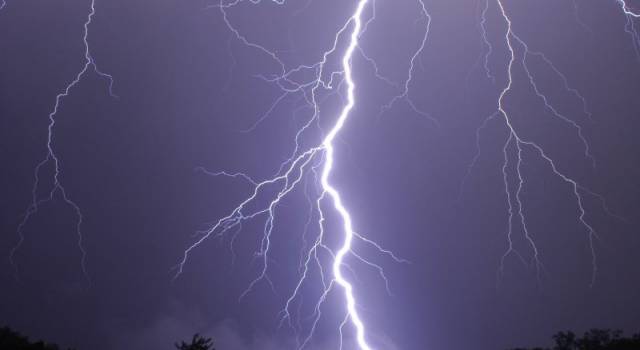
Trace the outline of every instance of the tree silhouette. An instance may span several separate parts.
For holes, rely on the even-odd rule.
[[[216,350],[213,347],[213,340],[210,338],[206,338],[196,333],[193,337],[190,344],[188,344],[182,341],[178,344],[177,342],[175,345],[178,350]]]
[[[0,330],[0,350],[58,350],[60,349],[58,345],[49,343],[46,343],[42,341],[33,342],[29,341],[28,337],[24,336],[17,332],[7,327],[2,327]]]
[[[619,330],[599,329],[592,329],[584,333],[583,337],[578,337],[571,331],[556,333],[553,337],[555,342],[555,346],[551,348],[517,348],[511,350],[636,350],[640,349],[640,333],[634,335],[630,337],[623,337],[623,332]]]

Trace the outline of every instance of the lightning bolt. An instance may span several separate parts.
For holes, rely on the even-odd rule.
[[[311,115],[295,134],[293,151],[272,177],[259,181],[243,172],[199,170],[209,175],[241,179],[252,187],[251,194],[228,214],[206,230],[199,232],[200,237],[186,249],[175,269],[174,279],[181,275],[192,251],[209,238],[221,238],[231,233],[231,250],[244,221],[266,216],[259,248],[254,256],[260,261],[261,270],[240,296],[241,301],[260,284],[265,282],[275,293],[278,288],[269,277],[269,259],[278,207],[284,198],[301,186],[308,206],[308,216],[301,236],[302,246],[299,256],[298,270],[300,277],[280,312],[280,327],[286,326],[295,332],[298,350],[309,346],[323,314],[323,307],[332,291],[342,290],[345,314],[338,328],[340,343],[342,348],[345,328],[348,323],[354,327],[358,349],[370,349],[365,323],[359,313],[354,284],[357,280],[354,262],[376,270],[390,294],[389,282],[381,266],[371,261],[354,248],[355,240],[372,247],[381,254],[398,263],[409,263],[355,231],[352,217],[343,202],[339,191],[330,181],[335,161],[335,142],[356,104],[352,61],[356,53],[373,68],[373,76],[399,91],[381,109],[380,115],[403,101],[417,114],[427,118],[437,125],[437,121],[418,107],[410,97],[410,89],[416,68],[428,39],[432,19],[423,1],[418,0],[419,16],[415,23],[423,21],[425,25],[424,35],[408,60],[409,65],[405,81],[396,82],[386,77],[374,59],[367,54],[360,44],[360,39],[376,17],[376,0],[359,0],[353,13],[337,32],[331,46],[318,62],[289,68],[277,53],[249,39],[230,20],[229,11],[246,1],[236,0],[228,3],[222,1],[209,7],[220,11],[222,19],[235,39],[274,62],[278,72],[256,76],[261,80],[278,88],[281,93],[245,132],[252,132],[270,117],[281,103],[293,95],[304,104],[293,111],[294,116],[309,107]],[[485,52],[481,56],[485,77],[496,84],[496,77],[489,64],[494,51],[487,28],[487,13],[495,7],[507,26],[503,37],[509,53],[509,61],[506,67],[507,81],[497,97],[496,110],[484,120],[476,132],[477,152],[467,170],[466,179],[479,158],[481,131],[495,121],[501,120],[508,133],[502,148],[504,159],[501,170],[507,207],[507,246],[499,261],[498,280],[503,276],[508,257],[513,256],[534,270],[540,285],[544,271],[543,254],[528,224],[524,194],[526,175],[523,169],[524,158],[533,154],[545,162],[552,174],[566,183],[576,205],[577,221],[585,230],[590,250],[592,268],[591,285],[595,284],[598,268],[595,242],[599,236],[588,220],[585,204],[586,196],[594,197],[601,202],[605,212],[611,215],[602,196],[584,186],[564,171],[540,144],[523,136],[512,120],[512,113],[506,104],[512,89],[516,65],[520,66],[530,88],[547,113],[572,129],[583,147],[583,158],[595,167],[596,163],[580,123],[562,113],[540,87],[529,61],[536,60],[542,63],[559,78],[565,91],[581,105],[583,117],[591,122],[592,116],[586,98],[569,83],[568,79],[544,53],[532,49],[514,30],[512,21],[502,0],[486,0],[481,11],[480,32]],[[343,243],[336,249],[325,243],[329,234],[325,229],[325,206],[328,201],[342,221],[341,238]],[[331,127],[326,132],[320,126],[321,107],[326,100],[338,96],[344,103]],[[305,306],[302,290],[315,279],[322,285],[320,295],[312,304],[312,310],[308,316],[301,315]],[[340,54],[340,67],[332,70],[329,65],[337,54],[339,45],[345,37],[349,38],[346,47]],[[523,239],[531,252],[525,255],[516,248],[516,237]],[[324,134],[320,141],[309,146],[306,138],[314,132]],[[252,5],[262,4],[261,0],[248,0]],[[372,12],[365,20],[365,10],[369,6]],[[514,167],[515,183],[508,173]],[[305,73],[311,73],[312,79],[304,79]],[[277,5],[284,5],[284,1],[271,1]],[[348,256],[354,263],[346,263]],[[310,237],[313,230],[317,231],[314,237]],[[330,269],[325,265],[330,260]],[[263,195],[269,198],[265,203]]]
[[[55,103],[49,115],[48,131],[46,143],[46,155],[36,166],[34,170],[34,182],[32,188],[31,201],[17,229],[19,240],[11,250],[9,258],[10,262],[14,268],[17,278],[18,267],[15,261],[15,255],[25,241],[24,229],[32,217],[37,214],[42,205],[55,199],[56,194],[59,194],[62,201],[76,213],[75,231],[78,248],[81,254],[80,265],[86,281],[90,281],[86,265],[86,250],[83,243],[83,235],[81,229],[84,217],[80,207],[69,195],[61,180],[61,161],[55,150],[53,143],[56,120],[63,101],[80,82],[86,74],[91,71],[107,81],[109,96],[117,97],[113,92],[113,77],[101,71],[96,64],[91,54],[88,38],[89,34],[89,27],[96,12],[95,7],[95,0],[91,0],[87,16],[83,26],[84,61],[82,67],[65,87],[55,98]],[[51,186],[46,189],[47,196],[38,195],[41,183],[40,172],[48,166],[53,166],[53,173]]]
[[[269,259],[278,207],[282,199],[301,186],[308,205],[309,214],[302,236],[302,246],[299,257],[299,279],[286,301],[280,314],[280,327],[286,325],[295,332],[298,350],[309,346],[322,315],[323,306],[331,293],[341,291],[345,312],[343,320],[338,326],[339,340],[342,348],[345,327],[348,323],[355,329],[355,340],[359,349],[370,350],[365,323],[358,310],[357,294],[354,287],[355,269],[346,259],[350,259],[376,271],[385,284],[387,291],[391,294],[388,280],[381,266],[371,261],[354,247],[355,240],[398,263],[409,263],[377,243],[354,231],[353,219],[343,201],[339,191],[330,181],[335,162],[335,143],[356,104],[355,91],[357,87],[353,75],[352,63],[357,54],[372,67],[377,78],[391,86],[399,88],[399,92],[383,108],[381,112],[390,108],[397,102],[404,101],[419,115],[430,117],[419,109],[409,96],[409,90],[417,60],[424,48],[428,36],[431,19],[422,0],[418,1],[420,14],[416,22],[425,21],[425,31],[420,43],[410,56],[407,78],[401,83],[394,82],[384,76],[373,58],[367,55],[359,41],[376,17],[375,0],[359,0],[352,13],[335,35],[332,46],[322,54],[322,59],[315,63],[289,68],[276,53],[246,37],[230,20],[229,11],[242,3],[241,0],[226,3],[222,1],[207,8],[219,10],[224,22],[235,39],[273,61],[278,68],[278,73],[256,76],[267,83],[273,84],[282,92],[245,132],[252,132],[271,115],[279,104],[290,96],[298,95],[305,104],[294,111],[294,115],[307,107],[312,114],[295,134],[293,151],[281,165],[273,177],[260,181],[243,172],[227,171],[211,171],[198,167],[200,172],[213,176],[222,176],[241,180],[253,188],[250,195],[228,214],[199,234],[199,238],[187,248],[175,269],[174,279],[181,275],[193,250],[209,238],[221,238],[231,233],[231,249],[243,222],[262,216],[266,217],[259,248],[255,255],[261,266],[260,272],[240,296],[240,301],[254,290],[259,283],[266,283],[275,293],[277,288],[269,276]],[[325,206],[329,203],[342,222],[340,247],[331,247],[325,242],[330,233],[325,230]],[[325,133],[319,125],[322,104],[328,99],[336,96],[345,102],[332,125]],[[301,290],[313,279],[318,279],[321,285],[320,297],[312,303],[309,316],[301,315],[305,306]],[[307,138],[314,132],[325,134],[314,146],[305,146]],[[331,70],[330,66],[339,54],[339,67]],[[299,78],[305,72],[311,72],[312,79],[306,80]],[[340,53],[337,47],[346,40],[346,46]],[[261,198],[269,193],[273,193],[266,202]],[[260,4],[261,0],[249,0],[254,5]],[[272,1],[277,5],[283,5],[285,1]],[[317,231],[314,238],[309,237],[312,230]],[[316,185],[309,189],[308,182]],[[370,15],[365,14],[370,9]]]
[[[506,68],[507,78],[506,84],[499,94],[497,100],[496,112],[487,117],[476,131],[476,152],[463,179],[462,185],[479,158],[480,146],[479,140],[481,132],[489,123],[500,117],[507,129],[508,135],[502,147],[503,163],[501,170],[507,207],[507,248],[501,257],[498,272],[499,281],[504,272],[507,257],[513,255],[524,264],[533,267],[540,285],[544,266],[541,257],[542,253],[537,244],[534,236],[528,226],[523,191],[526,181],[522,167],[526,151],[535,154],[546,163],[553,174],[568,185],[577,207],[577,221],[585,229],[591,257],[592,271],[590,285],[595,284],[598,268],[595,241],[599,236],[588,220],[585,205],[585,195],[594,197],[601,202],[605,212],[611,215],[602,196],[584,186],[560,169],[554,160],[540,144],[524,137],[515,125],[506,104],[507,97],[512,90],[516,62],[521,67],[535,96],[539,99],[549,114],[573,128],[583,147],[583,156],[595,167],[595,159],[591,154],[589,144],[583,133],[582,126],[563,114],[551,103],[549,98],[539,88],[534,75],[529,67],[529,59],[537,58],[555,73],[562,80],[564,89],[581,104],[585,118],[592,121],[592,114],[589,110],[587,101],[579,91],[570,85],[567,78],[544,53],[531,50],[529,46],[514,30],[512,21],[508,14],[503,0],[496,0],[497,9],[506,24],[504,38],[509,54],[509,61]],[[487,78],[496,81],[488,67],[489,58],[492,52],[492,46],[488,39],[485,24],[490,1],[487,0],[481,14],[481,35],[487,49],[484,56],[484,65]],[[520,227],[523,238],[531,251],[529,260],[515,246],[515,225]],[[512,187],[509,174],[512,159],[510,155],[511,151],[515,152],[515,174],[516,180],[515,191]]]
[[[630,36],[637,59],[640,61],[640,34],[637,29],[635,25],[634,20],[640,18],[640,11],[633,9],[627,4],[625,0],[616,0],[620,6],[623,13],[625,15],[626,21],[624,29],[626,33]]]
[[[631,9],[627,4],[625,0],[617,0],[620,5],[622,9],[625,14],[626,15],[631,17],[640,18],[640,11],[634,10]]]
[[[344,243],[335,256],[333,267],[333,271],[334,277],[338,284],[343,287],[347,304],[348,314],[357,331],[357,341],[360,348],[364,350],[372,349],[367,343],[365,337],[365,327],[356,309],[356,303],[351,283],[343,276],[342,267],[342,263],[346,254],[350,252],[354,235],[351,216],[343,204],[339,192],[330,184],[329,179],[333,166],[334,160],[334,154],[333,141],[344,125],[355,103],[354,96],[355,85],[353,81],[351,66],[351,59],[358,42],[358,38],[362,25],[361,20],[363,9],[369,0],[360,0],[356,10],[352,17],[354,24],[350,39],[349,45],[342,59],[342,63],[345,74],[345,80],[347,84],[347,96],[348,102],[344,107],[336,123],[323,141],[326,157],[321,177],[321,181],[324,192],[329,194],[333,198],[334,207],[339,213],[342,218],[344,225]]]

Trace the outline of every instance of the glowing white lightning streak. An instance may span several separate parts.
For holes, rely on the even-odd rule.
[[[52,111],[48,115],[49,120],[47,142],[47,155],[42,161],[38,163],[34,170],[34,183],[32,189],[32,195],[31,202],[24,215],[17,229],[19,240],[12,249],[10,253],[9,259],[17,274],[17,266],[14,259],[15,254],[21,246],[25,238],[23,232],[25,226],[31,217],[37,213],[41,205],[54,199],[56,192],[60,193],[64,202],[72,208],[77,215],[76,228],[77,242],[81,255],[80,263],[84,276],[88,282],[89,278],[86,267],[86,251],[83,244],[83,236],[81,230],[83,219],[83,215],[78,205],[69,197],[65,188],[62,184],[60,178],[61,171],[60,166],[60,160],[52,146],[57,115],[63,99],[69,96],[72,89],[79,83],[90,68],[98,75],[108,81],[108,88],[110,96],[116,97],[113,93],[113,77],[99,70],[91,54],[88,39],[89,31],[89,27],[95,14],[95,0],[90,1],[90,10],[83,25],[84,63],[81,69],[74,78],[55,99],[55,104]],[[39,198],[37,192],[39,187],[40,179],[39,175],[42,167],[53,161],[54,171],[53,184],[49,191],[49,195],[43,198]]]
[[[627,34],[631,37],[633,46],[636,56],[636,57],[640,62],[640,34],[635,26],[634,19],[640,18],[640,13],[636,10],[631,9],[628,5],[625,0],[616,0],[620,6],[622,11],[625,15],[626,21],[624,29]]]
[[[629,16],[637,18],[640,18],[640,12],[636,12],[635,10],[630,9],[625,0],[617,0],[618,2],[621,6],[624,13]]]
[[[329,176],[333,167],[334,157],[333,140],[343,127],[355,103],[354,96],[355,85],[352,78],[351,65],[351,59],[354,51],[358,43],[358,38],[361,28],[361,18],[363,10],[369,0],[360,0],[355,12],[352,17],[354,24],[349,45],[342,60],[342,64],[345,74],[345,80],[347,84],[347,102],[334,126],[329,132],[323,142],[326,154],[324,166],[321,177],[322,188],[332,197],[335,209],[337,210],[343,219],[345,236],[343,245],[336,254],[333,266],[333,271],[335,279],[344,289],[347,305],[348,313],[353,324],[356,328],[358,346],[364,350],[370,350],[371,348],[367,343],[365,337],[365,327],[356,309],[356,303],[352,285],[343,277],[341,265],[345,255],[351,250],[351,246],[354,235],[352,225],[352,220],[349,213],[344,206],[338,191],[329,183]]]
[[[336,34],[332,45],[323,55],[319,62],[286,70],[284,63],[274,52],[248,39],[229,21],[227,11],[244,0],[235,0],[229,3],[209,6],[220,10],[224,21],[235,38],[250,48],[256,49],[269,57],[279,66],[280,72],[275,75],[257,76],[264,81],[276,85],[283,92],[247,131],[252,131],[273,111],[276,105],[288,95],[301,93],[303,99],[313,110],[312,115],[296,133],[294,150],[280,166],[274,177],[260,181],[240,172],[212,172],[199,168],[197,169],[209,175],[243,179],[253,186],[253,192],[228,215],[220,219],[206,230],[198,232],[201,236],[185,250],[182,259],[176,266],[175,278],[179,277],[192,251],[210,237],[221,237],[234,228],[239,228],[242,222],[263,215],[267,217],[264,227],[262,239],[256,255],[261,261],[261,271],[240,296],[244,298],[261,281],[267,282],[275,292],[275,287],[267,274],[268,262],[276,209],[282,198],[288,195],[301,182],[306,171],[311,170],[310,176],[320,185],[314,205],[305,185],[304,193],[311,211],[302,235],[303,249],[307,253],[301,254],[299,266],[301,277],[281,313],[281,324],[286,320],[293,330],[302,331],[299,316],[295,326],[292,322],[290,308],[310,273],[311,264],[317,265],[322,287],[322,295],[315,303],[311,329],[302,342],[298,341],[298,349],[307,346],[314,333],[321,315],[320,309],[331,291],[339,287],[344,291],[346,315],[339,327],[341,345],[343,328],[349,320],[354,327],[358,347],[362,350],[371,349],[366,340],[364,323],[358,313],[353,284],[344,276],[344,270],[354,271],[344,260],[349,253],[357,261],[376,270],[389,290],[387,279],[381,267],[367,260],[352,248],[352,244],[355,238],[397,262],[406,262],[376,243],[353,231],[351,216],[344,206],[339,193],[331,184],[329,180],[334,164],[334,142],[355,105],[355,83],[353,79],[351,63],[356,49],[374,68],[376,77],[385,80],[378,72],[377,64],[363,52],[359,45],[359,39],[375,16],[375,9],[367,22],[363,21],[363,12],[370,0],[360,0],[352,14]],[[308,148],[302,145],[302,136],[319,118],[322,98],[317,95],[320,90],[335,90],[327,96],[339,93],[343,84],[346,90],[345,102],[333,125],[317,146]],[[324,242],[324,214],[320,203],[325,199],[330,199],[343,222],[342,244],[335,253]],[[343,35],[348,33],[349,42],[341,56],[341,70],[325,72],[325,68],[331,56],[335,54]],[[404,85],[404,93],[398,98],[406,98],[415,60],[424,47],[430,21],[421,44],[411,57],[409,75]],[[308,247],[307,233],[314,212],[318,213],[318,234]],[[269,188],[279,188],[268,202],[252,209],[248,208],[259,200],[258,196]],[[331,279],[326,275],[318,253],[329,255],[331,259]],[[313,80],[297,82],[293,75],[303,71],[312,71]],[[430,20],[422,1],[418,0],[423,12],[423,18]],[[298,316],[303,302],[299,302],[297,312]],[[259,0],[248,0],[257,5]],[[238,230],[230,242],[235,240]]]

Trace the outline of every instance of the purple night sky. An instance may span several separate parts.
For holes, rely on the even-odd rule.
[[[370,343],[376,350],[503,350],[510,347],[546,345],[555,331],[614,328],[636,333],[640,326],[640,137],[640,35],[640,18],[625,15],[621,0],[490,0],[482,21],[486,0],[424,0],[431,19],[426,45],[419,51],[427,21],[420,13],[420,0],[375,0],[376,19],[368,24],[352,59],[356,104],[335,141],[335,162],[330,182],[339,190],[357,231],[411,263],[398,263],[361,241],[353,244],[371,262],[383,266],[392,294],[376,269],[350,256],[348,272]],[[18,229],[32,200],[35,167],[47,156],[47,129],[56,98],[84,66],[83,28],[92,0],[51,1],[7,0],[0,12],[0,225],[0,326],[7,325],[25,334],[82,350],[173,349],[173,343],[198,332],[215,338],[217,350],[296,350],[296,333],[286,326],[278,328],[279,314],[299,279],[300,250],[310,211],[305,192],[319,190],[311,170],[276,210],[267,270],[273,287],[261,280],[240,302],[238,298],[263,269],[259,251],[266,217],[251,219],[222,239],[209,238],[191,252],[181,275],[173,281],[174,267],[199,234],[228,214],[252,193],[253,186],[242,178],[216,177],[199,170],[243,172],[260,181],[271,178],[294,149],[296,133],[312,114],[300,90],[284,96],[261,122],[256,124],[283,94],[278,86],[264,80],[277,75],[279,67],[264,51],[243,44],[226,25],[216,0],[97,0],[88,33],[90,55],[100,71],[113,77],[113,97],[109,92],[109,80],[90,68],[60,102],[51,144],[60,162],[60,180],[68,197],[83,211],[82,234],[88,280],[83,274],[74,210],[58,192],[23,225],[24,242],[11,254],[19,239]],[[287,0],[284,5],[266,0],[256,3],[244,1],[227,9],[228,19],[247,39],[276,53],[288,70],[320,61],[358,4],[356,0]],[[524,183],[518,192],[517,141],[506,148],[508,191],[514,209],[512,241],[518,253],[507,254],[509,211],[502,170],[509,131],[502,115],[490,119],[508,82],[507,23],[499,10],[502,3],[515,32],[531,51],[544,53],[553,67],[536,54],[527,54],[514,38],[513,84],[502,102],[519,136],[542,147],[559,171],[579,183],[585,221],[596,231],[594,272],[588,229],[582,223],[572,186],[557,175],[535,148],[522,144],[520,171]],[[344,306],[342,291],[330,293],[308,350],[337,349]],[[301,142],[303,148],[320,143],[346,102],[345,84],[324,93],[321,117]],[[300,309],[304,331],[322,286],[318,277],[305,286]],[[327,245],[335,251],[342,240],[340,218],[325,200]],[[45,199],[53,185],[54,167],[50,161],[40,169],[37,195]],[[328,71],[340,70],[340,59],[349,42],[345,33],[327,63]],[[517,213],[518,198],[541,265],[531,264],[535,257]],[[527,68],[550,105],[567,120],[556,117],[537,94],[526,72]],[[345,350],[356,349],[353,326],[345,326]],[[401,90],[411,71],[408,95],[385,108]],[[310,237],[317,234],[318,212],[312,211]],[[628,10],[640,13],[640,0],[627,0]],[[596,165],[587,157],[576,125],[581,131]],[[314,79],[309,69],[293,77],[299,81]],[[278,192],[271,188],[259,199],[262,205]],[[372,16],[371,0],[363,17]],[[321,155],[312,164],[323,166]]]

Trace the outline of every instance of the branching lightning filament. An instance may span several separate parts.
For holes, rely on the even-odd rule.
[[[55,98],[55,103],[49,115],[48,131],[46,145],[46,156],[36,166],[34,170],[34,180],[32,191],[31,201],[17,229],[19,240],[11,250],[9,259],[16,272],[18,278],[18,268],[15,260],[15,256],[25,239],[24,231],[31,218],[37,214],[42,205],[55,199],[57,193],[64,203],[74,210],[76,215],[75,232],[77,236],[77,244],[81,255],[80,266],[86,280],[90,281],[86,265],[86,251],[83,244],[83,237],[81,229],[83,221],[83,215],[79,205],[70,197],[61,180],[61,160],[55,150],[54,143],[56,121],[64,99],[70,96],[71,92],[81,81],[85,75],[91,71],[107,81],[109,96],[116,97],[113,93],[113,77],[101,71],[96,64],[91,54],[88,38],[90,25],[96,12],[95,7],[95,0],[91,0],[88,13],[83,26],[84,61],[82,67],[75,76]],[[53,173],[52,184],[46,191],[47,195],[43,197],[38,194],[41,183],[40,173],[48,166],[53,166]]]
[[[486,23],[486,16],[491,4],[495,4],[499,14],[506,24],[506,28],[503,38],[507,48],[509,60],[506,68],[507,80],[498,97],[496,111],[484,120],[476,132],[477,142],[477,152],[468,168],[472,169],[478,159],[480,132],[492,121],[500,117],[507,129],[507,137],[502,147],[503,155],[502,175],[508,215],[507,222],[507,247],[500,260],[498,274],[499,280],[504,273],[507,258],[513,255],[526,266],[532,266],[540,284],[544,268],[540,249],[536,243],[535,236],[528,227],[523,192],[526,181],[522,167],[526,152],[532,152],[547,164],[552,174],[568,185],[569,190],[575,201],[577,212],[576,220],[586,232],[591,257],[592,271],[590,285],[593,286],[596,281],[598,268],[595,242],[599,236],[588,220],[585,205],[586,196],[592,197],[601,203],[603,211],[610,216],[615,217],[608,209],[603,197],[582,185],[560,168],[549,154],[539,143],[525,138],[512,121],[511,114],[506,102],[514,84],[514,71],[517,67],[521,68],[533,93],[543,105],[546,112],[572,128],[583,147],[583,157],[595,168],[597,164],[590,150],[589,143],[584,135],[582,126],[559,111],[537,84],[535,75],[530,68],[529,61],[535,59],[544,64],[559,77],[566,92],[574,97],[582,107],[583,114],[589,120],[593,119],[586,100],[579,91],[571,86],[567,78],[544,53],[531,50],[529,46],[514,30],[512,21],[503,0],[486,0],[481,16],[480,24],[483,44],[487,48],[484,58],[484,69],[487,77],[495,82],[495,78],[488,67],[490,56],[493,52],[493,47],[487,36]],[[522,237],[531,250],[529,259],[515,247],[514,240],[518,226],[522,233]],[[510,151],[515,151],[515,166],[516,188],[512,191],[508,168],[513,160]],[[619,1],[627,16],[635,16],[627,8],[623,1]]]

